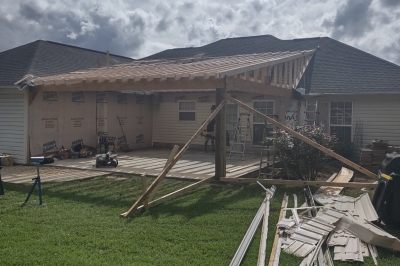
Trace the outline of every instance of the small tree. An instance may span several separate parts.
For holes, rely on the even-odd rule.
[[[329,156],[312,146],[290,135],[284,131],[278,131],[276,145],[279,152],[281,160],[285,166],[285,170],[288,176],[293,176],[301,180],[315,181],[317,175],[320,171],[323,163],[329,158]],[[306,125],[304,126],[293,126],[290,128],[297,132],[323,146],[329,149],[332,149],[336,143],[336,138],[323,132],[323,126]]]

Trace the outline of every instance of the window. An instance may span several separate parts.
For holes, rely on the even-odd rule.
[[[265,122],[263,118],[256,115],[254,115],[253,118],[253,144],[256,145],[260,145],[264,135],[264,128]],[[266,115],[274,115],[274,101],[255,101],[253,104],[254,109]],[[267,131],[272,131],[272,128],[268,129],[267,127]]]
[[[193,101],[180,101],[179,104],[179,121],[195,121],[195,102]]]
[[[340,142],[351,142],[352,122],[352,101],[332,101],[330,105],[330,134],[336,136]]]

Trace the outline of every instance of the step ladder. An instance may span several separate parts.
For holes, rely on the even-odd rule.
[[[315,103],[311,103],[308,101],[306,101],[305,104],[305,112],[304,110],[305,115],[304,124],[307,125],[316,125],[318,118],[319,113],[318,110],[318,101],[315,101]]]
[[[241,160],[244,160],[244,155],[246,147],[246,142],[250,141],[251,143],[252,141],[252,133],[250,121],[250,113],[239,113],[239,115],[234,134],[233,139],[231,145],[231,149],[229,155],[229,160],[233,154],[240,154],[241,156]],[[247,120],[246,121],[245,125],[242,125],[243,121],[242,117],[243,117]]]
[[[275,163],[277,162],[276,157],[276,147],[277,127],[272,124],[268,124],[265,119],[264,126],[263,139],[261,143],[260,161],[259,170],[259,174],[258,178],[266,177],[268,179],[272,179],[275,173]]]

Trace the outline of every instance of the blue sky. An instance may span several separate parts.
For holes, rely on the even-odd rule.
[[[116,0],[110,1],[84,0],[13,0],[0,4],[0,52],[40,39],[59,42],[102,51],[108,50],[112,53],[136,58],[140,58],[170,48],[204,45],[223,38],[270,34],[282,39],[287,39],[328,36],[400,65],[400,0],[394,0],[255,0],[183,1],[179,0],[169,1],[148,0],[144,1],[135,0],[131,1]]]

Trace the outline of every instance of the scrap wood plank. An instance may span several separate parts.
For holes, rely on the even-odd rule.
[[[133,214],[136,210],[144,201],[150,194],[154,189],[163,179],[169,171],[183,155],[188,149],[197,136],[199,136],[202,131],[205,127],[218,113],[223,107],[227,100],[223,100],[221,103],[203,123],[185,145],[178,153],[173,160],[169,163],[167,167],[164,168],[158,176],[148,188],[145,193],[143,193],[127,212],[121,214],[121,217],[125,218]]]
[[[166,168],[171,162],[178,152],[180,146],[176,145],[175,144],[168,158],[166,164],[165,162],[164,168]],[[150,194],[147,201],[153,201],[161,185],[161,183],[164,178],[162,178],[160,182],[154,189]],[[147,207],[144,208],[147,209]],[[146,207],[146,204],[145,205]]]
[[[183,195],[193,190],[210,181],[214,179],[214,177],[213,176],[204,179],[192,184],[180,189],[170,193],[150,202],[148,202],[148,208],[150,208],[161,204],[169,200]],[[135,213],[141,211],[146,206],[142,205],[141,205],[133,212]]]
[[[310,139],[291,129],[275,120],[264,114],[247,105],[228,95],[224,94],[224,98],[232,102],[246,110],[265,119],[270,123],[276,126],[280,129],[285,131],[294,137],[295,137],[325,153],[338,160],[355,169],[371,178],[378,180],[377,176],[368,170],[358,165],[321,145]]]
[[[342,167],[339,173],[331,182],[334,183],[345,183],[350,181],[353,176],[353,171],[344,167]],[[343,187],[329,186],[323,186],[319,188],[317,192],[320,193],[322,193],[326,195],[339,195],[340,193],[343,189]]]
[[[226,178],[220,178],[220,181],[226,182],[239,183],[256,183],[257,181],[263,184],[270,185],[277,185],[298,186],[329,186],[333,183],[324,181],[314,181],[292,180],[269,179],[246,178],[230,178],[224,177]],[[367,183],[351,182],[345,183],[347,182],[335,182],[335,186],[338,187],[364,188],[375,188],[379,185],[376,183]]]
[[[275,258],[277,251],[278,244],[278,240],[280,235],[279,233],[279,229],[277,227],[274,240],[268,266],[273,266],[275,263]],[[279,216],[278,221],[282,220],[285,210],[284,210],[287,206],[288,198],[286,195],[286,193],[284,193],[283,199]]]

